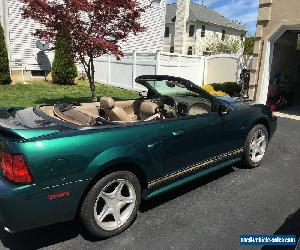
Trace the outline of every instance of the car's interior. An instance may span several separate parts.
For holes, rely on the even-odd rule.
[[[131,123],[153,121],[164,119],[172,119],[193,116],[206,115],[214,111],[214,106],[210,100],[196,93],[191,92],[179,85],[179,87],[173,82],[165,81],[160,83],[160,89],[164,83],[167,90],[174,89],[178,91],[157,91],[155,94],[152,89],[147,92],[140,92],[140,99],[134,100],[118,101],[113,99],[112,97],[102,97],[99,102],[92,103],[70,104],[57,104],[53,106],[46,106],[40,107],[40,110],[47,114],[49,116],[71,123],[82,126],[97,126],[124,123]]]

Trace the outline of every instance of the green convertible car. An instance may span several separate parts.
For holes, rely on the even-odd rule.
[[[99,103],[81,104],[59,104],[52,106],[42,106],[35,108],[0,108],[0,223],[6,231],[15,232],[79,218],[88,231],[98,237],[105,238],[113,236],[123,231],[134,221],[142,199],[149,199],[202,176],[240,161],[247,167],[257,167],[262,163],[270,140],[277,126],[277,120],[266,106],[231,98],[212,96],[191,82],[180,78],[165,76],[142,76],[136,79],[143,89],[138,100],[117,101],[110,97],[102,97]]]

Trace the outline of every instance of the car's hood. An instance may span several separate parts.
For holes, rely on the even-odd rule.
[[[237,98],[237,97],[220,96],[215,96],[224,103],[231,106],[231,107],[236,108],[248,106],[253,105],[256,103],[253,100]]]

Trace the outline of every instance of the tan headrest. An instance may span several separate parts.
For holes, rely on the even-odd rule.
[[[158,105],[154,103],[150,102],[143,102],[140,107],[140,112],[145,114],[154,115],[158,112]]]
[[[110,97],[102,97],[100,100],[100,104],[101,108],[108,109],[113,109],[115,106],[115,101]]]

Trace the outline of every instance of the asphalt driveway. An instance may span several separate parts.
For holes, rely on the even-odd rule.
[[[296,234],[300,237],[300,122],[287,119],[280,117],[278,130],[272,141],[265,163],[262,167],[253,170],[243,169],[242,165],[220,171],[164,195],[156,199],[144,203],[136,221],[129,230],[114,238],[102,241],[96,241],[84,232],[76,222],[65,223],[11,235],[4,232],[0,232],[0,249],[34,249],[38,248],[55,249],[167,249],[226,249],[230,250],[239,249],[250,249],[239,246],[239,234]],[[277,249],[273,247],[264,249]]]

